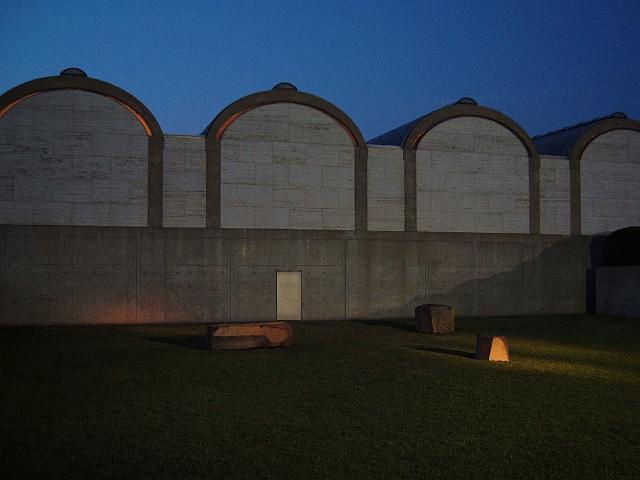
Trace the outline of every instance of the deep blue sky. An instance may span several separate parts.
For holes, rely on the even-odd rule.
[[[0,91],[35,78],[58,74],[63,67],[78,66],[92,76],[118,85],[142,100],[158,119],[166,133],[198,134],[222,108],[244,95],[269,88],[281,81],[291,81],[301,90],[321,96],[343,109],[358,124],[367,139],[467,95],[514,118],[532,135],[619,110],[640,120],[640,1],[485,0],[471,1],[358,1],[354,0],[294,1],[197,1],[159,0],[148,2],[131,0],[39,1],[0,0]]]

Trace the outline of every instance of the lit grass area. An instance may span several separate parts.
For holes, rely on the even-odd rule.
[[[294,322],[295,345],[288,349],[212,352],[204,350],[204,326],[144,326],[17,328],[0,328],[0,458],[2,478],[412,478],[474,479],[489,478],[577,478],[581,479],[640,478],[640,320],[589,316],[549,316],[458,319],[454,335],[428,335],[412,331],[413,322]],[[471,359],[476,334],[507,335],[513,362],[491,363]]]

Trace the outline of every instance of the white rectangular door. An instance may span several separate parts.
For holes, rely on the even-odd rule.
[[[301,272],[291,271],[279,271],[277,274],[277,320],[301,320]]]

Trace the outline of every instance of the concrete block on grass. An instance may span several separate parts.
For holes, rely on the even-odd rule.
[[[476,338],[476,358],[480,360],[495,361],[503,361],[507,362],[510,360],[508,344],[506,338],[502,336],[496,336],[478,335]]]
[[[452,333],[454,330],[455,316],[454,308],[448,305],[436,304],[423,304],[415,308],[416,330],[425,333]]]
[[[292,327],[287,322],[263,322],[261,323],[254,323],[232,324],[229,323],[207,326],[207,342],[211,350],[234,350],[258,348],[279,347],[288,347],[292,345],[293,337]]]

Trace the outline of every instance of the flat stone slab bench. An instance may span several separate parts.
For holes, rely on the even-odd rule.
[[[434,304],[423,304],[415,308],[416,331],[426,333],[450,333],[454,332],[455,317],[454,308],[448,305]]]
[[[477,359],[491,361],[504,361],[509,362],[509,350],[506,338],[502,336],[498,336],[478,335],[476,338],[476,346],[475,355]]]
[[[216,324],[207,326],[207,342],[211,350],[234,350],[258,348],[283,347],[287,347],[291,346],[293,339],[293,332],[291,326],[285,322],[279,321],[275,322],[243,323],[234,323]]]

